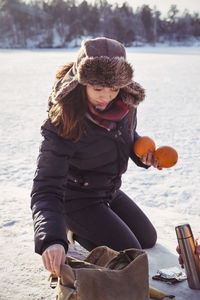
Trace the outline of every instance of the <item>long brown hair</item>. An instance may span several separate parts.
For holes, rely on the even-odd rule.
[[[58,135],[62,137],[72,139],[76,142],[84,135],[86,128],[86,113],[88,109],[87,98],[85,86],[78,84],[76,88],[73,90],[60,101],[54,104],[50,103],[51,107],[49,111],[49,116],[52,122],[58,129]],[[73,63],[62,67],[62,69],[57,73],[56,78],[59,79],[63,77],[69,69],[69,67],[73,65]]]

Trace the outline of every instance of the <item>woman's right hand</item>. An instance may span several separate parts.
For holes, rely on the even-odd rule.
[[[179,259],[178,257],[179,263],[181,266],[181,268],[184,268],[184,264],[181,256],[181,253],[179,245],[176,247],[177,254],[178,252],[179,256]]]
[[[65,263],[66,256],[64,247],[60,244],[55,244],[50,246],[43,252],[42,257],[43,263],[45,268],[50,272],[58,277],[60,277],[60,265]]]

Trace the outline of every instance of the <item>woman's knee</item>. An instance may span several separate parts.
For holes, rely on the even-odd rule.
[[[157,233],[154,227],[153,227],[151,231],[151,233],[149,233],[141,244],[142,248],[145,249],[151,248],[154,247],[157,241]]]

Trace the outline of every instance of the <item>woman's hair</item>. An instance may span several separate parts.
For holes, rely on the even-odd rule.
[[[52,104],[51,102],[49,103],[50,107],[49,114],[51,121],[58,129],[58,135],[62,137],[72,139],[76,142],[82,137],[85,132],[86,128],[86,113],[88,109],[88,103],[87,105],[88,100],[87,98],[85,86],[78,84],[77,87],[64,97],[63,99],[56,103]],[[56,78],[61,79],[67,72],[73,64],[73,63],[62,67],[62,69],[57,73]]]

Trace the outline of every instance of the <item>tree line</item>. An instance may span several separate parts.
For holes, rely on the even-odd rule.
[[[144,43],[153,44],[166,42],[178,42],[183,43],[187,41],[200,38],[200,16],[199,12],[191,13],[187,10],[180,14],[179,10],[176,5],[172,5],[169,9],[166,17],[161,17],[161,12],[154,7],[153,9],[148,5],[143,5],[135,10],[126,2],[121,5],[115,4],[111,5],[107,0],[103,0],[97,1],[91,4],[86,1],[78,2],[75,0],[54,0],[44,1],[40,0],[25,2],[21,0],[0,0],[0,47],[9,48],[7,47],[15,48],[38,47],[36,48],[67,47],[73,41],[78,41],[85,37],[91,37],[104,36],[115,39],[121,42],[126,46],[146,44]]]

